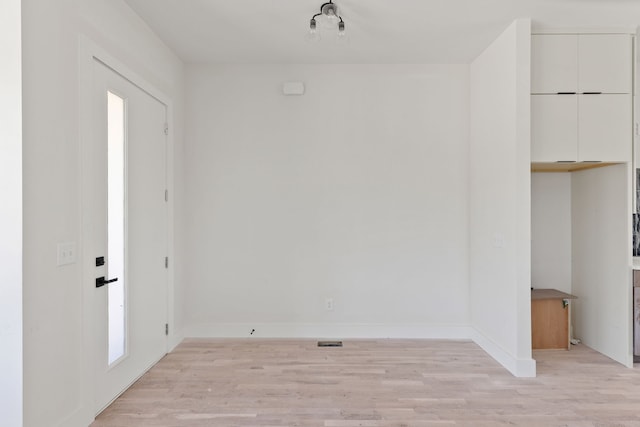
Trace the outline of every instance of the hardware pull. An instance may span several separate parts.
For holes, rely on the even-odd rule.
[[[599,95],[603,93],[601,92],[584,92],[581,94],[586,95]]]
[[[575,92],[557,92],[558,95],[574,95],[577,93]]]
[[[105,280],[105,277],[104,276],[96,278],[96,288],[99,288],[107,284],[112,283],[118,281],[118,278],[114,278],[109,280]]]

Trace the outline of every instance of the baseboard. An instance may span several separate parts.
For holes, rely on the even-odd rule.
[[[595,340],[596,341],[591,341],[589,336],[584,337],[584,334],[581,338],[581,344],[594,350],[607,357],[613,361],[622,365],[628,368],[634,368],[635,357],[632,352],[634,348],[629,348],[629,353],[626,354],[613,352],[608,348]]]
[[[61,421],[56,424],[52,424],[58,427],[86,427],[90,425],[95,419],[88,408],[84,408],[80,407],[75,410]]]
[[[173,351],[184,339],[184,335],[181,334],[177,335],[173,335],[173,334],[169,336],[167,352],[169,353]]]
[[[467,326],[457,325],[394,324],[333,324],[325,323],[321,324],[263,323],[256,324],[242,323],[223,323],[219,324],[196,324],[185,327],[184,337],[203,338],[247,338],[251,337],[268,338],[295,338],[326,339],[337,338],[348,339],[365,338],[428,339],[471,339],[473,329]]]
[[[471,339],[487,353],[505,368],[511,372],[516,377],[530,378],[536,376],[536,364],[535,360],[531,358],[525,359],[520,359],[516,358],[483,334],[474,329]]]

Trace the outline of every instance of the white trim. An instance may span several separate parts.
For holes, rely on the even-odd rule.
[[[532,24],[532,35],[549,34],[630,34],[635,35],[636,31],[636,28],[628,27],[606,27],[602,28],[584,27],[564,27],[550,26],[542,24],[536,24],[534,20]]]
[[[106,409],[120,397],[124,393],[143,376],[163,358],[161,356],[159,359],[152,362],[149,366],[145,368],[143,372],[141,373],[135,378],[120,392],[114,397],[98,411],[98,415]]]
[[[83,329],[82,333],[83,351],[82,369],[84,381],[82,385],[82,406],[65,420],[71,426],[75,425],[82,426],[90,424],[95,418],[94,374],[93,370],[94,360],[92,339],[93,335],[93,315],[94,297],[93,288],[85,284],[93,282],[94,270],[90,266],[92,260],[87,258],[89,252],[83,246],[88,224],[83,208],[87,190],[83,184],[85,150],[83,142],[92,137],[92,122],[91,109],[93,77],[93,63],[98,60],[161,102],[166,106],[169,131],[167,136],[166,153],[166,186],[171,196],[174,189],[174,122],[174,107],[172,99],[107,51],[85,36],[78,35],[78,82],[79,156],[78,184],[80,196],[78,210],[81,221],[79,236],[80,240],[78,255],[81,265],[82,313]],[[167,256],[174,260],[174,210],[173,197],[169,197],[167,208]],[[175,284],[171,262],[167,274],[167,322],[171,325],[175,325],[174,312],[174,304]],[[183,339],[170,328],[170,333],[167,339],[166,353],[170,351]]]
[[[469,326],[453,325],[399,324],[370,324],[308,323],[299,324],[295,323],[208,323],[206,324],[194,324],[185,328],[185,336],[196,338],[245,338],[249,337],[270,338],[354,338],[437,339],[472,339],[472,330]],[[256,331],[251,334],[252,329]]]
[[[183,341],[185,337],[181,335],[171,334],[171,332],[169,336],[168,349],[168,353],[170,353]]]
[[[86,411],[83,407],[78,407],[72,412],[62,420],[55,425],[55,427],[86,427],[93,419],[93,417],[88,421],[85,413]]]
[[[11,0],[0,4],[0,92],[0,173],[3,207],[0,211],[0,257],[0,285],[2,289],[0,303],[0,342],[2,346],[0,357],[0,397],[2,410],[1,423],[8,426],[21,426],[24,421],[25,396],[24,378],[25,356],[31,354],[24,350],[24,343],[34,338],[28,336],[26,340],[23,317],[28,300],[22,296],[25,290],[23,272],[24,245],[23,232],[24,227],[23,192],[23,143],[23,102],[22,33],[24,29],[21,13],[21,1]],[[33,321],[26,324],[33,325]]]
[[[525,359],[518,359],[514,357],[493,341],[475,329],[471,339],[487,353],[487,354],[493,358],[516,377],[536,377],[536,362],[533,358]]]
[[[90,61],[94,58],[101,62],[152,96],[168,106],[172,105],[172,99],[147,81],[144,77],[134,71],[107,51],[85,36],[79,34],[79,43],[80,61]]]

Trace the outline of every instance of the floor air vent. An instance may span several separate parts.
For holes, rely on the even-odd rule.
[[[342,347],[342,341],[318,341],[317,346],[320,347]]]

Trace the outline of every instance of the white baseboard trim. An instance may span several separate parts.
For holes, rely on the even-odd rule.
[[[94,421],[95,417],[91,415],[91,411],[87,408],[80,407],[75,409],[72,413],[67,416],[61,421],[56,424],[52,424],[58,427],[85,427],[89,425]]]
[[[314,339],[365,338],[448,339],[471,339],[473,329],[467,326],[459,325],[392,324],[334,324],[324,323],[320,324],[266,323],[223,323],[219,324],[194,324],[185,328],[184,337],[203,338],[248,338],[252,337],[263,338],[305,338]]]
[[[182,334],[178,335],[173,335],[173,334],[169,336],[168,343],[168,347],[167,349],[168,353],[172,352],[184,339],[185,338]]]
[[[490,356],[493,358],[516,377],[531,378],[536,376],[536,362],[533,358],[523,359],[516,358],[483,334],[476,330],[474,330],[471,339],[479,346]]]
[[[315,324],[307,323],[303,324],[283,323],[221,323],[215,324],[205,323],[188,325],[184,330],[184,338],[254,338],[309,339],[433,339],[472,340],[493,358],[516,377],[536,377],[536,363],[534,359],[517,359],[494,342],[472,327],[461,325],[396,324]]]

